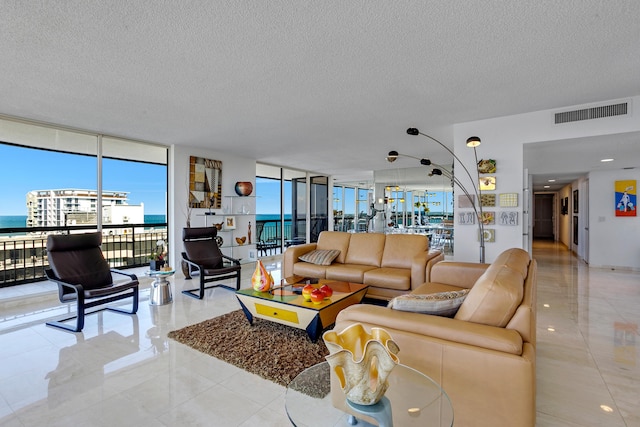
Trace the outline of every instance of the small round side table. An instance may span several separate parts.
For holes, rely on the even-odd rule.
[[[154,279],[151,286],[150,293],[149,304],[154,306],[161,305],[165,305],[170,303],[173,301],[172,294],[168,277],[172,276],[175,272],[175,270],[166,270],[168,271],[158,270],[159,271],[151,270],[146,273],[149,277],[153,277]]]
[[[342,426],[372,427],[375,425],[389,427],[427,426],[440,427],[452,427],[454,418],[452,405],[444,390],[430,378],[422,373],[407,366],[399,364],[392,370],[388,380],[389,387],[381,401],[374,405],[367,406],[354,404],[348,401],[340,389],[334,390],[335,396],[331,392],[323,397],[318,396],[318,390],[330,390],[331,377],[338,381],[327,362],[325,361],[304,370],[288,385],[285,395],[285,408],[290,421],[295,426],[315,427]],[[366,421],[374,421],[374,424]]]

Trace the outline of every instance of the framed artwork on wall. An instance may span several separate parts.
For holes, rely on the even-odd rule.
[[[472,208],[475,204],[475,195],[468,195],[470,196],[464,195],[459,195],[458,198],[458,207],[461,208]]]
[[[190,156],[189,173],[189,198],[188,202],[189,208],[221,209],[221,188],[222,162],[218,160],[205,159],[200,157]]]
[[[488,243],[492,243],[495,242],[495,229],[484,229],[484,241]],[[480,241],[480,231],[478,231],[478,241]]]
[[[576,245],[578,245],[578,216],[573,216],[573,243]]]
[[[496,165],[496,161],[493,159],[483,159],[479,161],[478,162],[478,172],[481,173],[496,173],[497,169]]]
[[[496,205],[496,195],[494,194],[482,194],[480,195],[481,205],[484,207],[495,207]]]
[[[579,196],[578,190],[574,190],[573,193],[573,213],[577,213],[579,212],[578,208]]]
[[[476,215],[474,211],[470,211],[466,212],[459,212],[458,214],[459,224],[462,225],[471,225],[475,224],[475,219]]]
[[[500,193],[499,196],[499,206],[502,207],[517,207],[518,205],[518,193]]]
[[[479,187],[480,191],[486,191],[495,190],[496,188],[496,177],[494,176],[488,176],[484,177],[481,177],[479,183]]]
[[[224,229],[227,230],[232,230],[236,229],[236,224],[235,217],[233,216],[226,216],[225,218],[224,225]]]
[[[637,212],[637,201],[636,180],[624,180],[615,182],[615,216],[620,217],[631,216],[635,217]]]
[[[495,223],[495,212],[493,211],[483,211],[482,216],[482,223],[485,225],[494,225]]]
[[[517,226],[518,224],[518,212],[516,211],[501,211],[499,217],[499,225],[512,226]]]

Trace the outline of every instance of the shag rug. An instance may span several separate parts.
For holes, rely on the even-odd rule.
[[[315,343],[309,340],[306,331],[264,320],[255,318],[252,326],[241,309],[230,313],[168,333],[168,337],[204,353],[217,358],[286,387],[304,369],[324,361],[329,352],[321,338]],[[309,389],[304,392],[315,397],[322,397],[329,392],[329,385],[309,384]]]

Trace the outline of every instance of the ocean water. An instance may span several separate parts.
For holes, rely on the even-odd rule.
[[[0,229],[5,228],[22,228],[26,227],[27,216],[20,215],[18,216],[0,216]],[[166,222],[166,215],[144,215],[144,223],[147,224],[158,223],[162,223]]]
[[[19,215],[17,216],[0,216],[0,229],[5,228],[22,228],[26,227],[26,222],[27,216],[23,215]],[[151,214],[143,216],[145,224],[158,223],[162,223],[166,222],[166,215],[157,215]],[[256,214],[256,221],[280,221],[280,214]],[[285,221],[290,220],[292,215],[287,214],[285,217]]]

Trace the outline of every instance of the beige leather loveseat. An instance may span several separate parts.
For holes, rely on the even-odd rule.
[[[339,313],[334,329],[340,331],[355,323],[362,323],[366,328],[381,327],[388,331],[400,348],[399,361],[424,373],[440,384],[449,396],[453,406],[456,426],[510,426],[527,427],[535,425],[536,375],[535,370],[536,322],[536,263],[525,250],[509,249],[501,254],[491,265],[445,261],[435,264],[431,271],[431,281],[415,290],[414,294],[423,294],[453,291],[470,288],[462,304],[453,318],[404,311],[366,304],[353,305]]]
[[[430,270],[434,264],[444,259],[442,252],[435,250],[430,251],[428,238],[422,235],[367,233],[352,233],[333,231],[324,231],[319,234],[318,242],[288,247],[283,256],[283,277],[301,276],[310,278],[327,279],[369,284],[367,297],[387,300],[415,289],[429,279]],[[299,258],[316,250],[321,251],[338,250],[337,257],[328,265],[305,261]]]

